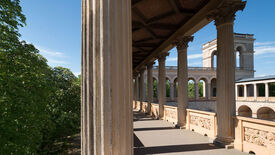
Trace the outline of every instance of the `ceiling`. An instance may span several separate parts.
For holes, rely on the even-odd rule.
[[[195,15],[199,11],[208,4],[210,0],[132,0],[132,37],[133,67],[134,69],[144,62],[148,56],[152,56],[157,49],[169,38],[175,33]]]

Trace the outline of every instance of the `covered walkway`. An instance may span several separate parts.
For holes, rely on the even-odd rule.
[[[200,154],[207,155],[243,155],[247,154],[233,149],[229,149],[221,148],[217,147],[212,144],[212,140],[207,137],[201,135],[191,131],[185,130],[175,129],[173,124],[167,122],[162,120],[155,120],[149,117],[148,117],[141,113],[134,111],[134,155],[155,154],[159,154],[180,155],[184,154],[189,155],[202,155]]]

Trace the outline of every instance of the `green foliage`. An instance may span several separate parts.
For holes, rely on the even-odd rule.
[[[258,89],[258,94],[259,92],[258,96],[260,97],[264,97],[265,95],[265,84],[259,84],[257,85]]]
[[[166,80],[166,97],[170,97],[170,81],[168,80]]]
[[[188,97],[190,98],[194,98],[195,96],[195,84],[190,82],[189,84],[188,82]]]
[[[48,84],[51,71],[47,64],[45,59],[40,55],[38,53],[34,46],[22,42],[16,45],[12,51],[8,51],[4,48],[0,48],[0,95],[0,115],[1,113],[0,122],[0,154],[5,154],[8,152],[15,154],[31,154],[36,152],[39,148],[43,137],[42,130],[44,128],[50,128],[48,116],[45,110],[47,105],[47,99],[51,89]]]
[[[153,97],[156,98],[158,93],[157,90],[157,80],[154,80],[153,83]]]
[[[275,95],[275,83],[270,83],[269,86],[269,96],[274,97]]]
[[[19,4],[20,0],[1,0],[0,3],[0,95],[0,154],[45,154],[54,153],[51,147],[54,142],[63,137],[79,132],[80,124],[80,78],[76,78],[69,69],[58,67],[51,69],[47,64],[47,60],[40,55],[38,50],[34,46],[23,41],[19,41],[18,27],[25,25],[25,17],[21,12],[21,8]]]
[[[199,97],[203,97],[203,82],[199,82]]]

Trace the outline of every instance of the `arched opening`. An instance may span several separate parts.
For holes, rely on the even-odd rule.
[[[157,99],[158,95],[158,87],[157,89],[158,82],[156,78],[153,78],[153,95],[154,99]]]
[[[206,90],[207,92],[206,87],[206,83],[207,83],[205,78],[203,78],[199,80],[199,97],[202,98],[206,98]]]
[[[242,52],[244,51],[243,47],[239,46],[236,48],[235,56],[236,68],[243,68],[242,56]]]
[[[270,109],[272,108],[267,107],[264,107],[260,108],[257,112],[257,118],[260,119],[270,120],[275,121],[275,114],[274,110]]]
[[[238,91],[238,97],[244,97],[244,86],[243,85],[239,85],[238,87],[237,85]]]
[[[217,66],[217,51],[216,50],[212,52],[211,57],[211,66],[212,68],[216,68]]]
[[[269,90],[269,97],[275,97],[275,82],[270,83],[268,84]]]
[[[213,78],[211,81],[211,97],[216,97],[216,90],[217,92],[216,87],[216,78]]]
[[[248,84],[247,87],[247,97],[254,97],[254,85],[252,84]]]
[[[261,84],[257,84],[257,97],[265,97],[265,84],[259,83]]]
[[[240,52],[238,51],[236,51],[235,54],[236,68],[241,68],[240,63]]]
[[[193,99],[195,99],[195,80],[192,78],[188,80],[188,98]]]
[[[177,77],[174,81],[174,97],[178,97],[178,80]]]
[[[248,106],[244,105],[243,105],[239,107],[238,110],[238,115],[241,116],[248,117],[252,117],[252,111]]]
[[[166,97],[170,97],[170,82],[169,78],[166,78]]]

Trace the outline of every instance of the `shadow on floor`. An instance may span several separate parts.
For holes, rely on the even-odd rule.
[[[210,143],[205,143],[201,144],[194,144],[178,145],[162,146],[144,147],[134,147],[134,155],[142,155],[155,154],[168,153],[183,152],[192,151],[207,150],[220,149],[220,148],[215,146],[214,144]]]
[[[174,129],[178,129],[174,127],[154,127],[152,128],[135,128],[134,131],[143,131],[156,130],[165,130]]]

